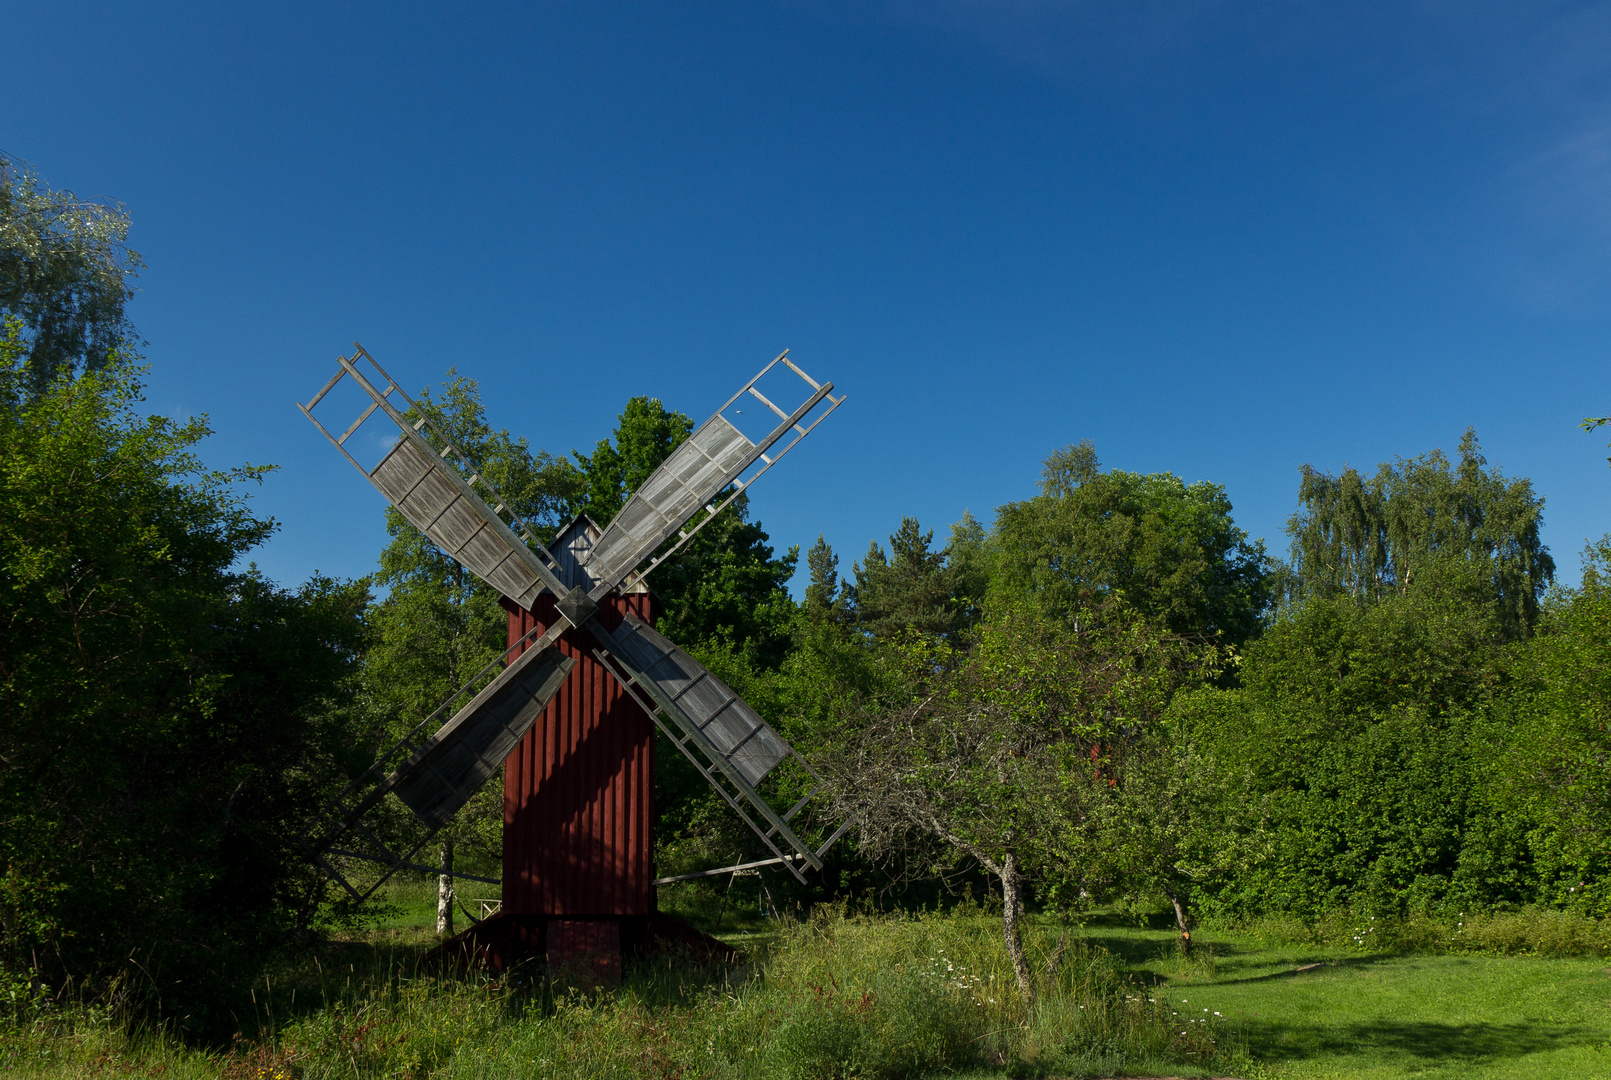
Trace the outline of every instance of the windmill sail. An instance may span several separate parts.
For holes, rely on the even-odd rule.
[[[388,780],[396,794],[432,830],[439,828],[489,780],[533,725],[569,675],[576,661],[551,648],[532,649],[522,656],[443,727]]]
[[[309,403],[298,407],[411,524],[478,577],[521,605],[529,607],[545,587],[561,595],[565,591],[554,571],[553,558],[474,467],[432,424],[431,430],[445,446],[439,452],[420,432],[431,422],[362,347],[355,345],[355,358],[365,359],[386,382],[379,390],[354,361],[339,356],[340,370]],[[349,378],[372,402],[339,438],[324,427],[312,411],[345,378]],[[372,468],[365,467],[346,448],[345,443],[379,409],[396,425],[399,435],[385,456]],[[421,418],[414,424],[389,400],[394,394]],[[497,505],[495,510],[475,490],[479,485]],[[459,461],[462,472],[447,459]]]
[[[725,505],[797,443],[844,399],[831,397],[832,383],[818,384],[786,358],[786,351],[768,365],[677,447],[632,496],[608,526],[587,557],[586,572],[595,583],[590,594],[596,601],[615,589],[641,562],[681,529],[680,546],[721,508],[710,503],[759,459],[765,465],[738,485],[721,504]],[[781,363],[810,389],[802,403],[787,413],[757,391],[755,384]],[[780,418],[777,426],[755,443],[722,414],[748,393]],[[793,430],[795,437],[774,455],[766,452]],[[807,425],[801,424],[825,399],[831,404]],[[703,509],[709,512],[692,530],[683,527]],[[665,558],[664,554],[642,572],[646,573]]]
[[[375,763],[326,808],[324,820],[304,847],[320,860],[325,852],[377,862],[394,869],[412,865],[406,860],[498,770],[512,748],[523,738],[564,683],[576,662],[550,646],[565,624],[559,624],[538,637],[535,631],[513,644],[404,737],[376,756]],[[401,841],[381,837],[364,824],[366,817],[390,793],[395,793],[424,827]],[[325,867],[351,893],[354,888],[326,860]]]
[[[787,858],[774,841],[774,837],[793,849],[793,854],[819,870],[822,865],[819,855],[795,833],[788,822],[804,803],[781,815],[755,789],[762,779],[786,758],[798,757],[788,743],[730,688],[671,641],[629,613],[614,632],[607,632],[597,619],[588,628],[606,644],[608,656],[627,675],[623,681],[650,700],[644,703],[652,714],[657,711],[669,718],[679,731],[668,733],[685,753],[695,747],[710,764],[700,769],[713,784],[723,778],[770,827],[762,830],[726,791],[722,792],[778,856]]]
[[[392,503],[407,520],[472,573],[518,603],[529,607],[544,588],[550,586],[541,563],[475,493],[447,468],[423,440],[412,434],[401,439],[369,475],[371,481]]]

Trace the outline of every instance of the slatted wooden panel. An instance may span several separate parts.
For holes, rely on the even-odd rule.
[[[532,603],[544,584],[523,559],[530,556],[517,538],[476,495],[468,494],[447,475],[448,466],[424,451],[411,435],[404,435],[369,475],[372,482],[410,522],[426,534],[435,544],[503,594],[523,603]]]
[[[521,665],[518,659],[500,679],[480,693],[401,769],[402,777],[392,790],[432,829],[439,828],[491,778],[566,680],[575,662],[553,649]]]
[[[594,581],[617,584],[738,475],[752,459],[757,446],[718,414],[705,422],[684,443],[680,444],[632,496],[603,533],[587,557],[589,571]]]
[[[646,915],[653,911],[653,723],[592,655],[593,641],[584,631],[571,630],[560,638],[559,647],[578,662],[563,687],[505,763],[503,910],[516,914],[571,916]],[[549,626],[557,617],[552,595],[543,594],[530,611],[505,600],[511,644],[535,626]],[[613,623],[627,610],[645,621],[653,618],[649,593],[610,597],[600,607],[601,616]]]
[[[651,684],[651,692],[685,731],[698,731],[753,787],[790,752],[787,744],[755,711],[720,680],[679,647],[641,621],[627,618],[614,628],[609,650]]]

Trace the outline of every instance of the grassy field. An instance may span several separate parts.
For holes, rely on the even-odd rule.
[[[1123,919],[1098,917],[1081,930],[1082,939],[1111,951],[1131,972],[1167,993],[1171,1006],[1183,1016],[1222,1015],[1243,1040],[1260,1074],[1285,1078],[1501,1078],[1519,1080],[1611,1078],[1611,967],[1606,959],[1476,955],[1387,955],[1358,949],[1273,943],[1250,936],[1210,930],[1198,933],[1198,962],[1183,963],[1175,957],[1172,931],[1142,929]]]
[[[811,1080],[850,1076],[1093,1077],[1118,1075],[1235,1076],[1258,1080],[1334,1077],[1611,1078],[1611,961],[1597,957],[1394,954],[1356,944],[1292,942],[1292,931],[1200,931],[1196,958],[1180,959],[1170,930],[1111,915],[1095,915],[1076,928],[1036,919],[1029,942],[1043,998],[1033,1011],[1016,1002],[996,920],[985,914],[870,919],[827,912],[805,923],[769,924],[751,907],[728,907],[715,929],[753,959],[738,973],[698,971],[670,963],[639,968],[618,993],[600,996],[557,993],[529,980],[441,979],[419,973],[412,961],[430,944],[435,895],[422,883],[397,888],[385,926],[269,976],[256,989],[240,1026],[247,1034],[230,1050],[190,1049],[158,1035],[131,1037],[115,1019],[90,1010],[59,1010],[0,1030],[0,1074],[44,1078],[133,1075],[234,1080],[314,1080],[326,1077],[625,1077]],[[1064,931],[1072,938],[1055,973],[1045,971]]]

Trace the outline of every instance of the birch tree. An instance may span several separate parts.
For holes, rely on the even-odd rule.
[[[1346,596],[1365,604],[1418,590],[1464,596],[1492,607],[1507,638],[1525,637],[1538,619],[1540,598],[1554,576],[1555,564],[1541,538],[1543,503],[1527,478],[1508,478],[1496,467],[1488,468],[1473,428],[1460,439],[1457,462],[1438,450],[1417,457],[1384,463],[1369,477],[1350,467],[1333,476],[1305,465],[1301,471],[1300,508],[1289,520],[1293,577],[1290,589],[1295,598]]]
[[[139,342],[124,313],[125,305],[134,292],[130,282],[143,267],[139,254],[126,245],[131,219],[121,202],[80,198],[70,191],[51,189],[28,164],[0,154],[0,313],[15,319],[24,351],[23,380],[30,393],[37,396],[54,380],[68,373],[99,370],[115,353]]]

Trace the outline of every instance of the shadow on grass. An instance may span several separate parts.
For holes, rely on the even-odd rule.
[[[1285,1023],[1278,1025],[1245,1024],[1243,1031],[1256,1058],[1273,1062],[1368,1054],[1392,1054],[1428,1062],[1475,1062],[1516,1058],[1563,1049],[1595,1045],[1601,1034],[1580,1025],[1537,1023],[1490,1023],[1448,1024],[1425,1021],[1376,1021],[1320,1026]]]
[[[1216,986],[1229,986],[1274,981],[1305,975],[1324,973],[1333,970],[1365,970],[1383,962],[1398,959],[1388,954],[1364,956],[1328,959],[1324,961],[1304,963],[1284,970],[1239,978],[1216,978],[1212,984]]]

